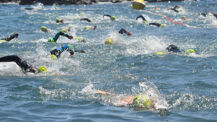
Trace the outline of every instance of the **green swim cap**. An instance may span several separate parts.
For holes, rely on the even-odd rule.
[[[115,20],[117,18],[115,16],[111,16],[111,20]]]
[[[184,52],[188,55],[192,53],[195,53],[195,50],[193,49],[189,49]]]
[[[46,32],[47,30],[48,29],[44,26],[42,26],[40,27],[41,31]]]
[[[147,23],[147,21],[143,21],[143,23]]]
[[[61,32],[65,33],[66,31],[67,33],[67,29],[62,29]]]
[[[55,42],[53,38],[49,37],[51,38],[48,38],[48,42]]]
[[[56,20],[56,21],[60,21],[61,19],[57,17]]]
[[[38,69],[38,73],[47,72],[48,72],[48,69],[44,66],[40,66]]]
[[[75,52],[74,46],[70,45],[68,45],[69,48],[74,52]]]
[[[51,59],[57,60],[58,59],[56,55],[50,54],[52,55],[49,55]]]
[[[144,108],[149,109],[151,107],[151,103],[152,104],[150,99],[148,99],[146,95],[140,95],[142,94],[138,95],[135,97],[134,96],[133,103],[133,107],[140,108]]]
[[[165,27],[165,24],[161,24],[160,27]]]
[[[79,41],[80,42],[85,42],[85,39],[82,37],[76,37],[75,39]]]
[[[89,28],[89,26],[85,26],[84,29],[88,30]]]

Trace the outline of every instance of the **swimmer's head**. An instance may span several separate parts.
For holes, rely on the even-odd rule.
[[[117,18],[115,16],[111,16],[111,20],[115,20]]]
[[[44,26],[42,26],[40,27],[41,31],[46,32],[48,32],[48,29]]]
[[[52,55],[49,55],[51,59],[57,60],[58,59],[56,55],[50,54]]]
[[[142,94],[135,96],[133,100],[133,107],[138,108],[142,108],[149,109],[151,107],[152,103],[150,99],[145,95],[140,95]]]
[[[51,38],[48,38],[48,42],[55,42],[53,38],[49,37]]]
[[[57,17],[56,20],[58,22],[60,22],[61,19]]]
[[[169,52],[175,52],[176,53],[181,52],[178,47],[172,44],[173,45],[170,45],[165,49]]]
[[[186,20],[187,19],[186,16],[182,16],[182,18],[181,16],[182,20]]]
[[[105,42],[105,44],[113,44],[114,40],[111,38],[107,38]]]
[[[194,49],[189,49],[184,52],[188,55],[196,52],[195,51]]]
[[[40,66],[38,69],[38,73],[48,72],[48,71],[47,67],[43,66]]]
[[[66,31],[67,33],[67,29],[62,29],[61,32],[65,33]]]
[[[165,27],[165,24],[160,24],[160,27]]]
[[[79,41],[77,42],[86,42],[86,40],[82,37],[78,37],[74,38]]]

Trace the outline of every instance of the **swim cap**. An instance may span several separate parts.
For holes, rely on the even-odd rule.
[[[105,44],[111,44],[115,41],[111,38],[107,38],[105,42]]]
[[[115,16],[111,16],[111,20],[115,20],[117,18]]]
[[[80,42],[85,42],[85,39],[82,37],[76,37],[75,39],[79,41]]]
[[[185,20],[186,20],[186,16],[182,16],[182,19]]]
[[[46,32],[47,30],[48,29],[44,26],[42,26],[40,27],[41,31]]]
[[[47,72],[48,72],[48,69],[44,66],[40,66],[38,69],[38,73]]]
[[[56,20],[56,21],[60,21],[61,19],[57,17]]]
[[[74,46],[70,45],[68,45],[69,48],[74,52],[75,52]]]
[[[85,26],[84,29],[88,30],[90,27],[89,26]]]
[[[156,8],[156,10],[160,10],[160,8]]]
[[[184,52],[188,55],[192,53],[195,53],[195,50],[193,49],[189,49]]]
[[[72,28],[72,25],[69,25],[68,27],[69,29]]]
[[[147,21],[143,21],[143,23],[147,23]]]
[[[6,42],[6,40],[0,40],[0,42]]]
[[[48,40],[48,42],[55,42],[53,38],[49,37]]]
[[[59,7],[55,7],[56,11],[57,10],[61,9]]]
[[[146,95],[140,95],[142,94],[138,95],[135,97],[134,97],[133,101],[133,105],[134,107],[143,108],[148,108],[146,109],[150,108],[152,103],[151,103],[150,99],[148,99]]]
[[[65,33],[66,31],[67,33],[67,29],[62,29],[61,32]]]
[[[158,51],[160,52],[156,52],[156,55],[164,55],[166,53],[162,52]]]
[[[55,59],[54,60],[58,59],[56,55],[50,54],[52,55],[49,55],[51,59]]]
[[[160,27],[165,27],[165,24],[161,24]]]

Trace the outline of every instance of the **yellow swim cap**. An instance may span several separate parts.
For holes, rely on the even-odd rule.
[[[57,17],[56,20],[56,21],[60,21],[61,19]]]
[[[50,54],[52,55],[49,55],[51,59],[57,60],[58,59],[56,55]]]
[[[189,49],[184,52],[188,55],[192,53],[195,53],[195,50],[193,49]]]
[[[48,69],[44,66],[40,66],[38,69],[38,73],[47,72],[48,72]]]
[[[105,44],[111,44],[115,41],[111,38],[107,38],[105,42]]]
[[[146,95],[140,95],[142,94],[138,95],[135,97],[134,96],[133,103],[133,107],[139,108],[143,108],[148,109],[151,107],[151,103],[152,104],[150,99],[148,99]]]
[[[185,20],[186,20],[186,16],[182,16],[182,19]]]
[[[160,51],[155,53],[157,54],[155,55],[164,55],[165,53]]]
[[[46,32],[47,30],[48,29],[44,26],[42,26],[40,27],[41,31]]]

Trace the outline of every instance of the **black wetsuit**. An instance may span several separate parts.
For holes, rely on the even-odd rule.
[[[60,32],[57,33],[54,38],[50,38],[49,37],[48,42],[56,42],[61,34],[62,37],[63,36],[67,37],[68,39],[69,37],[69,35],[64,33],[60,31]]]
[[[29,72],[36,73],[36,69],[34,68],[33,67],[33,66],[29,64],[25,61],[16,55],[8,55],[10,56],[0,57],[0,62],[14,62],[21,68],[24,73]]]
[[[81,18],[80,21],[84,21],[91,22],[91,20],[87,18]]]
[[[165,49],[169,52],[175,52],[176,53],[181,52],[179,48],[176,46],[172,44],[170,45]]]
[[[158,27],[160,27],[162,25],[158,23],[149,23],[149,25],[154,25]]]
[[[137,17],[136,19],[137,21],[140,17],[143,21],[146,21],[147,23],[147,21],[144,16],[141,15]]]
[[[10,37],[0,39],[1,40],[10,41],[15,38],[17,38],[19,34],[17,33],[15,33],[9,36]]]

